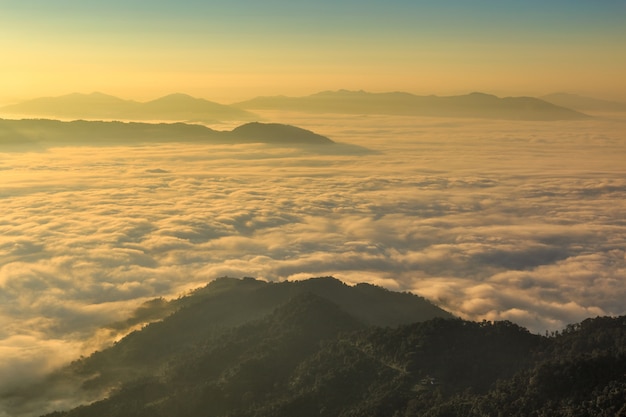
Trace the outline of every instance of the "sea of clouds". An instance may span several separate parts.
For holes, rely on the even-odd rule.
[[[221,276],[249,276],[276,281],[331,275],[348,283],[369,282],[397,291],[412,291],[465,319],[511,320],[538,332],[559,329],[590,316],[626,314],[626,122],[614,118],[561,123],[430,119],[403,117],[267,115],[278,121],[297,124],[340,142],[363,146],[372,152],[334,152],[261,145],[212,145],[170,144],[154,146],[52,148],[45,151],[0,153],[0,393],[31,382],[60,365],[100,347],[116,336],[99,330],[106,324],[127,318],[139,304],[154,297],[175,297]]]

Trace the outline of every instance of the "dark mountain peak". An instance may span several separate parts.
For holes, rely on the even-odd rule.
[[[316,277],[301,281],[294,281],[293,284],[303,286],[309,288],[323,289],[330,290],[343,290],[351,287],[346,284],[340,280],[334,277],[330,276],[324,277]]]
[[[226,291],[233,291],[255,289],[269,285],[271,283],[253,278],[247,277],[241,279],[224,276],[216,279],[212,281],[206,286],[200,289],[193,291],[191,295],[214,293]]]
[[[312,132],[308,130],[289,125],[274,123],[269,123],[251,122],[238,127],[231,131],[231,135],[237,138],[251,141],[255,141],[269,143],[284,143],[317,144],[332,144],[334,142],[328,138]]]
[[[275,321],[284,327],[291,326],[299,328],[299,332],[308,331],[317,334],[316,338],[321,339],[337,333],[339,331],[347,331],[360,329],[365,327],[365,324],[355,318],[338,305],[327,299],[313,292],[306,291],[296,295],[280,306],[271,314],[270,319]]]
[[[287,282],[281,285],[289,285],[295,291],[305,291],[312,292],[327,299],[340,306],[353,316],[370,325],[383,326],[394,326],[432,319],[437,317],[442,318],[453,318],[454,316],[415,294],[394,292],[373,284],[358,284],[354,286],[348,285],[333,277],[320,277],[301,281]]]

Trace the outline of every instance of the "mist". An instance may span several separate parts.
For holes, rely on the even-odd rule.
[[[394,290],[415,292],[460,317],[475,320],[511,320],[537,332],[556,329],[591,316],[625,314],[626,228],[626,169],[623,164],[626,126],[622,120],[601,118],[564,122],[522,122],[379,116],[304,115],[266,112],[263,116],[312,130],[342,144],[363,146],[371,152],[332,154],[306,149],[254,144],[239,145],[164,143],[152,145],[93,147],[56,147],[44,151],[3,153],[0,162],[0,330],[0,358],[0,393],[34,381],[56,367],[102,347],[124,335],[104,326],[128,318],[142,302],[157,297],[176,297],[221,276],[250,276],[270,281],[292,280],[331,275],[348,283],[368,282]]]

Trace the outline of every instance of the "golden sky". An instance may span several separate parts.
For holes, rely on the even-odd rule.
[[[34,97],[96,91],[144,101],[177,91],[227,103],[260,95],[305,95],[324,90],[361,89],[377,92],[402,90],[419,94],[459,94],[480,91],[502,95],[539,95],[563,91],[626,101],[626,2],[614,0],[598,2],[556,0],[549,2],[535,0],[522,2],[480,1],[325,1],[314,2],[275,0],[265,2],[239,1],[80,1],[0,0],[0,49],[5,53],[0,66],[0,104]]]

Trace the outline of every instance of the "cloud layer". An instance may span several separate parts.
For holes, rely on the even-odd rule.
[[[2,393],[19,383],[28,383],[58,365],[97,348],[102,326],[126,318],[142,301],[159,296],[175,296],[222,275],[280,280],[332,275],[351,283],[367,281],[395,290],[414,291],[463,318],[513,321],[539,332],[559,328],[589,316],[626,313],[626,219],[626,170],[623,166],[626,141],[622,122],[606,120],[548,124],[399,118],[322,116],[312,119],[282,114],[280,122],[292,122],[342,142],[366,146],[378,153],[336,156],[262,145],[204,146],[177,144],[129,148],[59,148],[44,152],[2,154],[0,169],[0,367]]]

